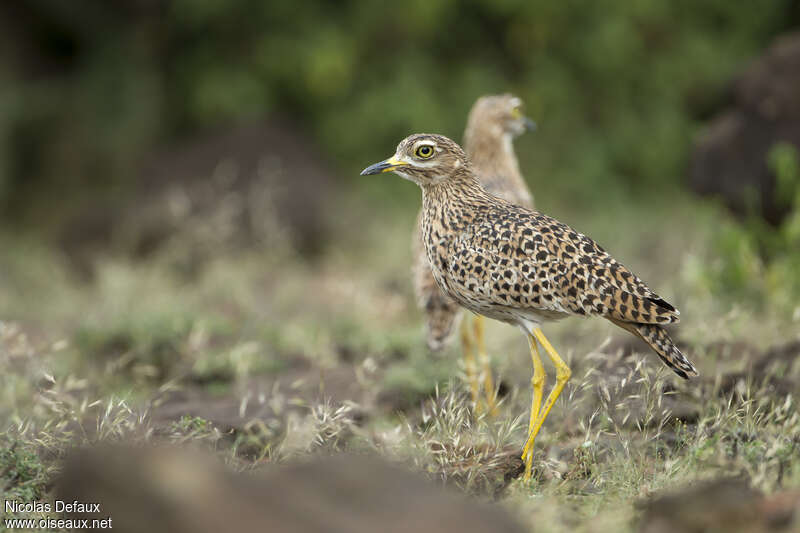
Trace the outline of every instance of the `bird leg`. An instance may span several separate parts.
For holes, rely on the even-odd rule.
[[[496,401],[496,392],[489,358],[485,347],[484,336],[484,320],[482,315],[475,315],[473,319],[473,327],[479,362],[481,366],[481,376],[483,383],[486,397],[487,411],[490,416],[494,416],[497,414]]]
[[[528,338],[534,371],[531,381],[533,392],[530,416],[528,438],[523,449],[522,458],[525,464],[525,471],[524,480],[529,481],[531,474],[533,459],[533,447],[536,434],[540,425],[538,421],[544,386],[546,376],[543,364],[539,354],[537,342],[533,336],[529,335]]]
[[[562,391],[571,374],[571,370],[561,358],[546,338],[540,328],[533,329],[533,334],[546,351],[556,367],[556,383],[546,399],[544,404],[539,412],[534,425],[530,433],[523,452],[523,460],[527,459],[526,464],[526,469],[525,480],[530,479],[530,465],[532,462],[532,450],[533,442],[549,412]]]
[[[478,379],[476,372],[475,357],[473,351],[473,344],[469,324],[468,326],[466,320],[462,322],[461,331],[461,336],[462,348],[464,360],[466,376],[470,386],[470,390],[475,410],[480,412],[482,408],[480,402],[480,398],[479,393],[480,389]]]

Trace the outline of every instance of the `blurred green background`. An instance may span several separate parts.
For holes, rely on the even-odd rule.
[[[343,176],[349,176],[390,149],[407,133],[418,130],[437,131],[459,138],[469,106],[482,93],[513,91],[523,98],[544,132],[521,154],[525,165],[575,194],[594,199],[598,188],[618,184],[643,192],[658,184],[681,184],[691,135],[725,97],[724,86],[744,61],[753,57],[776,35],[800,22],[798,3],[787,0],[745,4],[717,0],[664,2],[655,0],[597,2],[414,0],[402,3],[181,0],[170,2],[146,1],[33,0],[6,4],[2,9],[0,116],[0,193],[6,213],[23,209],[43,193],[104,194],[134,178],[144,154],[194,131],[277,114],[294,120],[313,136]]]
[[[67,248],[113,225],[114,212],[146,206],[152,198],[140,190],[164,188],[175,175],[161,161],[178,146],[208,132],[225,132],[246,125],[278,120],[336,178],[318,186],[326,193],[363,194],[364,201],[410,209],[418,200],[418,191],[399,180],[365,180],[356,175],[361,168],[387,155],[401,138],[414,131],[440,132],[459,140],[471,102],[484,93],[513,92],[522,97],[541,131],[517,146],[522,166],[545,212],[597,210],[605,204],[648,202],[685,187],[691,143],[705,123],[731,101],[731,79],[778,36],[800,24],[800,1],[782,0],[744,4],[717,0],[664,2],[656,0],[598,2],[413,0],[405,3],[184,0],[173,1],[30,0],[4,4],[0,9],[0,201],[5,227],[68,242]],[[787,244],[750,229],[758,236],[733,235],[732,254],[739,258],[741,245],[757,256]],[[263,138],[256,127],[247,140],[255,151],[282,153],[281,139]],[[215,160],[205,168],[182,170],[204,180],[213,171]],[[281,179],[291,183],[297,173],[290,164]],[[313,196],[313,179],[296,194]],[[748,276],[747,267],[727,277]]]

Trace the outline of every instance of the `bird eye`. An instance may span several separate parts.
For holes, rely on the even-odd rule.
[[[432,146],[425,144],[426,145],[421,145],[417,148],[415,152],[416,156],[424,159],[429,158],[433,155],[434,151]]]

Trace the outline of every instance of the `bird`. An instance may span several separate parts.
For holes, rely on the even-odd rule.
[[[679,322],[680,312],[649,288],[646,284],[590,238],[550,216],[509,202],[491,194],[482,186],[468,157],[459,145],[445,136],[434,134],[413,134],[400,142],[393,156],[363,169],[362,175],[392,172],[417,184],[422,190],[422,233],[426,254],[436,283],[442,292],[463,307],[483,316],[518,326],[527,337],[533,366],[531,406],[527,438],[522,452],[525,482],[531,478],[535,437],[571,376],[571,370],[544,335],[541,325],[570,316],[604,318],[644,340],[667,366],[684,379],[698,375],[696,368],[675,345],[663,326]],[[539,350],[540,344],[556,368],[556,381],[543,403],[545,371]]]
[[[523,103],[520,98],[511,94],[481,96],[477,99],[469,113],[464,136],[465,149],[482,184],[489,192],[510,202],[530,208],[534,207],[533,197],[522,176],[513,146],[513,139],[528,131],[536,130],[536,123],[523,114]],[[429,265],[422,237],[422,211],[420,211],[412,238],[412,281],[417,305],[425,315],[426,343],[431,351],[437,352],[443,349],[461,319],[461,308],[458,303],[444,294],[437,286]],[[461,340],[466,372],[473,403],[478,411],[482,410],[480,391],[482,380],[487,412],[494,415],[496,411],[495,387],[484,339],[484,327],[481,315],[473,315],[472,320],[462,323]],[[473,348],[477,350],[477,358],[481,366],[480,380],[476,371],[476,360]]]

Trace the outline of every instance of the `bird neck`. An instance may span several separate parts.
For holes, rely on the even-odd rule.
[[[423,194],[423,209],[425,209],[427,203],[429,207],[434,204],[468,203],[471,198],[484,196],[487,194],[481,183],[475,175],[473,171],[469,167],[463,171],[456,173],[443,180],[436,183],[426,184],[421,186]]]
[[[471,131],[465,134],[465,150],[471,160],[475,171],[484,185],[491,190],[495,180],[512,180],[516,185],[525,186],[519,167],[518,161],[513,148],[513,137],[511,133],[496,131]]]
[[[445,235],[447,228],[452,229],[468,224],[473,217],[477,206],[485,202],[489,195],[470,168],[469,167],[441,182],[422,186],[423,205],[422,218],[423,233],[434,233]]]

